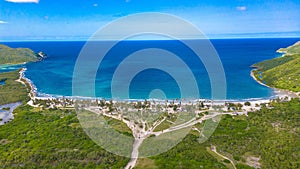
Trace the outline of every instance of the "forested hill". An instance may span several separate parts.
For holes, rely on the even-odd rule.
[[[0,44],[0,64],[17,64],[26,62],[30,62],[37,61],[38,59],[37,55],[30,49],[26,48],[11,48],[5,45]]]
[[[256,79],[269,86],[281,89],[286,89],[295,92],[300,92],[300,41],[289,47],[280,49],[276,52],[285,53],[282,57],[264,61],[257,63],[251,66],[258,68],[255,70],[253,70],[254,75]]]

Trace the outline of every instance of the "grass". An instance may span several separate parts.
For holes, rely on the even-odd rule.
[[[162,131],[169,128],[173,125],[172,123],[166,120],[164,121],[154,129],[154,132],[158,131]]]
[[[135,168],[138,169],[147,169],[145,168],[157,169],[157,167],[155,165],[155,160],[148,158],[142,158],[138,159],[138,160]]]
[[[124,123],[118,120],[114,119],[104,116],[104,117],[108,124],[109,125],[114,129],[119,132],[128,136],[132,136],[132,132],[130,128],[128,128],[128,126]]]

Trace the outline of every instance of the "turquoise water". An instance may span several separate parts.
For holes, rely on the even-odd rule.
[[[19,64],[17,65],[0,65],[0,73],[5,72],[7,72],[19,69],[25,66],[23,64]]]
[[[251,65],[260,61],[280,56],[276,51],[279,47],[287,47],[300,39],[221,39],[219,40],[211,40],[220,57],[225,71],[227,86],[227,99],[238,99],[265,98],[269,97],[273,94],[272,90],[258,84],[250,77]],[[33,81],[40,95],[46,94],[72,96],[72,80],[74,67],[77,58],[85,42],[75,42],[6,42],[6,44],[12,47],[27,47],[32,49],[37,52],[42,51],[48,54],[48,58],[40,62],[26,64],[27,70],[24,75]],[[172,52],[182,59],[189,67],[192,71],[199,87],[201,98],[211,98],[211,86],[208,75],[204,66],[194,53],[178,41],[127,41],[119,43],[107,53],[100,66],[95,80],[96,90],[96,97],[111,98],[111,81],[115,71],[120,62],[133,52],[148,48],[160,48]],[[134,77],[130,84],[129,94],[131,99],[141,99],[148,98],[152,91],[156,89],[163,91],[166,97],[170,99],[175,98],[181,98],[180,90],[174,78],[165,72],[157,69],[148,69],[141,72]],[[87,88],[82,95],[86,96],[90,96],[91,89]],[[100,49],[106,42],[102,42],[98,44]],[[173,69],[181,69],[176,67]],[[2,72],[8,70],[0,70]]]
[[[0,80],[0,85],[5,85],[5,83],[6,79],[2,79],[4,80]]]

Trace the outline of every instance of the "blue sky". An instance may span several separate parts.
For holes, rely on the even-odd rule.
[[[176,15],[189,21],[195,25],[209,37],[215,38],[234,37],[291,37],[293,36],[300,37],[300,0],[200,0],[101,0],[4,0],[0,0],[0,40],[52,40],[65,39],[69,40],[76,39],[85,39],[91,36],[93,33],[106,24],[120,17],[141,12],[162,12]]]

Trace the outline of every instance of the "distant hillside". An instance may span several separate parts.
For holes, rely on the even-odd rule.
[[[276,52],[285,53],[283,57],[271,59],[272,60],[268,60],[252,65],[252,66],[257,68],[257,69],[253,71],[254,75],[256,79],[265,84],[272,87],[283,89],[285,89],[296,92],[300,92],[300,41],[289,47],[280,49]]]
[[[285,53],[286,55],[299,54],[300,48],[300,41],[291,46],[286,48],[281,48],[276,51],[280,53]]]
[[[11,48],[5,45],[1,45],[0,43],[0,64],[17,64],[25,62],[30,62],[37,61],[38,59],[35,53],[31,50],[27,48]]]

